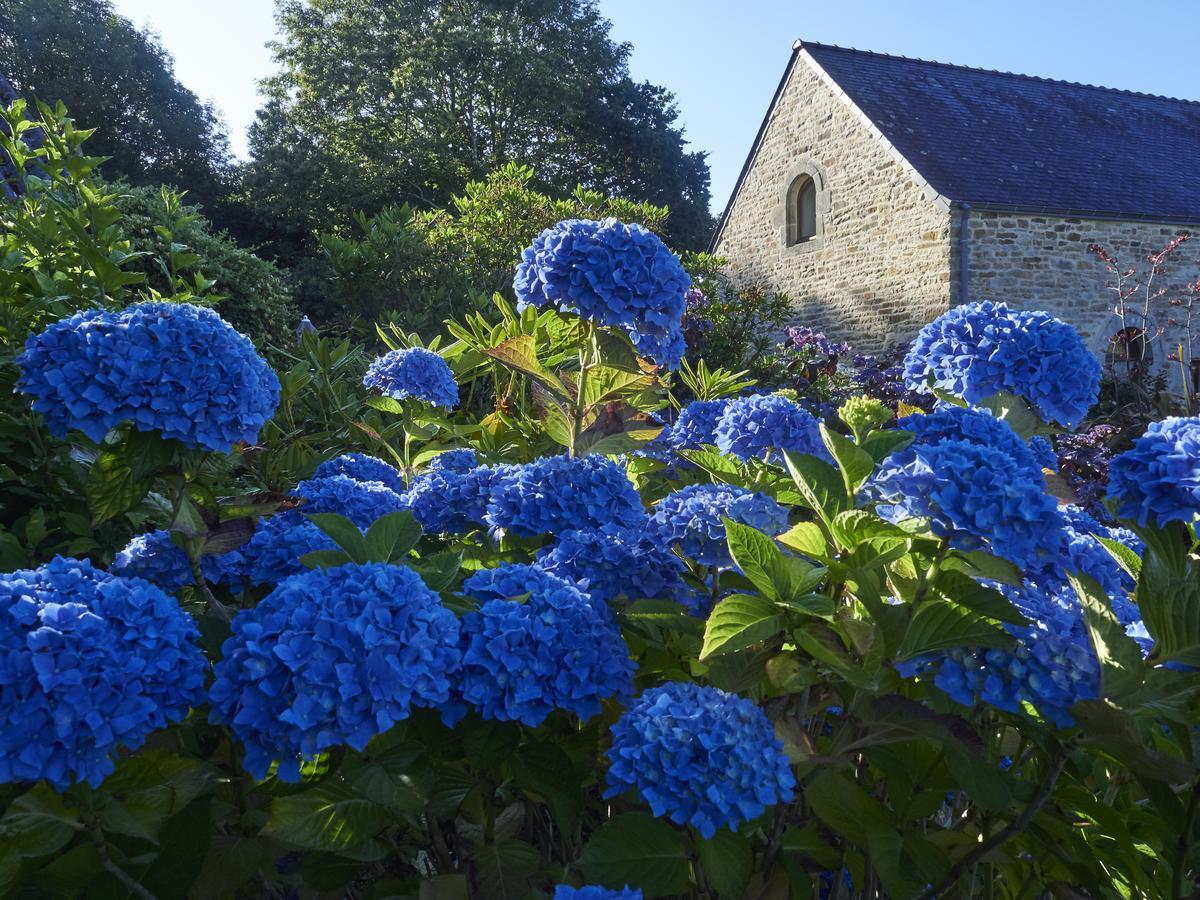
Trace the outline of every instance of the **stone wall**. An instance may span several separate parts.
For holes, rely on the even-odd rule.
[[[1087,248],[1097,242],[1118,258],[1124,267],[1147,271],[1146,255],[1160,249],[1187,226],[1003,213],[973,210],[969,214],[968,282],[970,300],[1001,300],[1026,309],[1044,309],[1076,326],[1096,354],[1102,357],[1110,337],[1120,325],[1113,311],[1116,304],[1115,294],[1104,286],[1112,277]],[[1181,331],[1168,325],[1168,317],[1179,317],[1182,311],[1165,304],[1188,281],[1200,277],[1200,267],[1194,261],[1198,255],[1193,243],[1183,245],[1174,255],[1159,283],[1171,293],[1152,303],[1151,325],[1163,327],[1167,332],[1154,349],[1156,362],[1162,362],[1170,350],[1166,344],[1180,340]],[[1129,324],[1141,325],[1141,316],[1126,318]],[[1128,304],[1142,309],[1140,302]]]
[[[796,61],[764,132],[762,143],[738,193],[714,251],[730,260],[730,275],[739,283],[759,283],[790,295],[796,303],[795,321],[825,330],[831,336],[853,339],[856,346],[868,351],[893,340],[910,339],[921,326],[949,307],[951,286],[950,215],[936,208],[906,167],[886,150],[853,111],[800,55]],[[785,194],[794,177],[805,173],[814,177],[818,185],[817,234],[812,240],[787,247]]]

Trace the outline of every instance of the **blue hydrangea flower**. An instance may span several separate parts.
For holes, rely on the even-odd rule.
[[[554,544],[539,551],[535,560],[540,568],[578,584],[595,600],[606,603],[618,597],[633,599],[668,599],[688,605],[694,605],[694,592],[681,580],[687,566],[644,528],[626,528],[609,524],[594,530],[561,532]]]
[[[569,885],[557,885],[552,900],[643,900],[643,892],[639,889],[632,889],[627,886],[619,891],[598,886],[588,885],[577,888]]]
[[[632,527],[644,523],[646,517],[639,495],[629,480],[623,467],[602,456],[592,455],[573,459],[564,455],[539,459],[527,464],[510,467],[492,486],[485,519],[493,531],[525,536],[553,534],[568,530],[595,528],[608,523]]]
[[[661,425],[661,430],[655,438],[639,447],[633,454],[636,457],[654,459],[665,464],[667,468],[664,473],[669,477],[673,477],[675,473],[674,467],[681,463],[687,465],[686,461],[679,459],[676,455],[671,441],[672,425],[664,422],[661,416],[652,412],[648,414],[655,423]]]
[[[194,580],[186,554],[172,539],[168,530],[158,530],[134,537],[115,557],[108,571],[120,577],[137,577],[148,581],[168,593],[174,593],[184,586],[193,584]],[[201,564],[205,580],[211,583],[223,583],[240,587],[242,576],[242,552],[239,548],[220,555],[202,557]]]
[[[719,399],[706,401],[694,401],[682,408],[670,432],[670,444],[675,450],[698,449],[705,445],[715,445],[717,441],[716,431],[718,422],[724,414],[729,404],[729,400]]]
[[[287,577],[305,572],[307,568],[299,559],[304,555],[313,551],[338,549],[336,543],[319,528],[297,511],[288,511],[260,521],[252,537],[242,547],[238,573],[250,586],[275,585]]]
[[[1034,435],[1029,441],[1029,448],[1041,468],[1057,471],[1059,467],[1058,457],[1050,440],[1041,435]]]
[[[529,306],[541,307],[547,303],[603,325],[624,328],[640,354],[671,370],[678,367],[685,349],[682,322],[686,306],[685,295],[692,282],[679,260],[655,234],[636,224],[626,224],[611,218],[602,221],[565,220],[543,231],[523,253],[513,281],[519,310]]]
[[[685,487],[666,496],[655,508],[650,524],[658,541],[667,546],[678,546],[684,555],[704,565],[728,566],[733,564],[726,542],[726,531],[722,517],[750,526],[769,535],[777,535],[788,528],[788,511],[767,496],[727,484],[699,484]]]
[[[141,578],[169,593],[173,593],[194,580],[186,553],[172,541],[169,531],[157,530],[136,536],[116,555],[109,571],[116,576]]]
[[[33,408],[42,414],[48,429],[61,438],[72,428],[98,442],[114,427],[128,421],[138,431],[157,431],[190,447],[228,452],[233,443],[255,441],[262,425],[272,417],[279,400],[279,380],[250,342],[211,310],[180,303],[146,302],[115,312],[96,309],[76,313],[29,337],[17,361],[21,369],[18,389],[33,399]]]
[[[402,496],[381,482],[359,481],[344,475],[329,476],[299,482],[293,493],[307,501],[302,508],[303,514],[334,513],[350,518],[360,529],[367,529],[377,519],[386,514],[404,509],[406,505]]]
[[[313,479],[321,479],[334,476],[345,476],[356,481],[369,482],[380,482],[398,494],[406,490],[402,474],[393,466],[378,458],[357,452],[351,452],[339,455],[320,464],[313,473]]]
[[[429,533],[461,533],[486,524],[484,520],[493,487],[501,481],[513,467],[505,465],[493,466],[480,466],[464,472],[431,468],[414,478],[407,493],[403,497],[406,507],[411,510],[422,528]]]
[[[922,328],[904,361],[904,376],[907,387],[921,393],[930,393],[930,384],[974,404],[1002,392],[1024,397],[1043,420],[1074,428],[1099,397],[1100,365],[1071,326],[1040,311],[1022,311],[991,301],[957,306]]]
[[[1000,450],[960,440],[946,440],[933,444],[915,444],[887,458],[863,490],[866,496],[877,501],[877,512],[883,518],[895,523],[914,518],[929,518],[933,533],[948,540],[952,546],[964,550],[985,549],[1026,569],[1040,560],[1060,558],[1063,538],[1063,522],[1056,503],[1019,463]]]
[[[1171,417],[1151,424],[1143,435],[1136,440],[1132,448],[1114,458],[1110,464],[1108,495],[1119,503],[1119,517],[1136,521],[1141,526],[1153,523],[1161,526],[1172,521],[1191,522],[1200,510],[1200,417]]]
[[[461,473],[469,471],[478,467],[478,461],[474,450],[469,448],[459,448],[441,452],[432,458],[427,465],[427,471],[440,472],[456,472]]]
[[[1042,465],[1037,455],[1012,429],[1007,423],[984,410],[976,410],[950,405],[929,414],[916,414],[905,416],[898,421],[897,427],[914,434],[914,443],[932,444],[945,440],[964,441],[1005,452],[1036,481],[1043,481]]]
[[[781,450],[813,455],[828,461],[832,461],[820,434],[818,419],[794,401],[777,394],[743,396],[730,402],[716,427],[716,444],[719,450],[743,460],[755,458],[776,461],[782,460]]]
[[[1140,557],[1144,551],[1144,545],[1136,535],[1124,529],[1109,527],[1101,524],[1082,508],[1072,505],[1065,505],[1058,508],[1065,522],[1066,544],[1066,557],[1059,568],[1084,574],[1096,580],[1111,598],[1122,597],[1134,587],[1133,580],[1095,537],[1099,536],[1116,541],[1130,548]]]
[[[198,632],[190,617],[164,592],[143,579],[118,577],[94,568],[87,561],[58,558],[39,568],[0,574],[0,783],[46,780],[59,791],[80,780],[96,786],[115,768],[111,756],[120,746],[136,751],[153,731],[183,718],[192,706],[202,702],[206,662],[196,644]]]
[[[665,816],[678,825],[692,825],[708,840],[720,828],[736,829],[741,822],[760,816],[769,805],[790,802],[796,782],[781,743],[764,713],[751,701],[715,688],[688,683],[672,682],[645,691],[612,728],[606,799],[633,789],[647,802],[655,816]]]
[[[417,348],[392,350],[371,363],[363,379],[364,386],[397,400],[403,400],[409,397],[447,408],[454,408],[458,402],[458,385],[449,367],[440,355],[424,348]]]
[[[509,564],[475,573],[462,585],[464,593],[482,602],[481,608],[462,617],[463,665],[455,702],[444,709],[447,720],[456,721],[470,705],[486,719],[521,722],[530,727],[538,726],[555,709],[564,709],[585,720],[599,713],[602,700],[631,694],[633,664],[614,617],[605,605],[595,602],[569,581],[530,565]]]
[[[254,607],[236,614],[210,689],[211,720],[228,725],[245,746],[245,768],[256,778],[265,778],[272,764],[278,762],[277,778],[287,782],[299,781],[301,763],[332,747],[346,745],[361,751],[371,738],[407,718],[413,706],[437,707],[449,700],[451,683],[460,663],[458,620],[412,569],[378,562],[312,570],[287,578]]]
[[[1099,697],[1101,668],[1091,643],[1080,602],[1068,583],[1057,574],[1046,573],[1048,577],[1029,578],[1020,588],[994,584],[1031,623],[1004,626],[1018,640],[1014,650],[971,648],[956,648],[906,662],[898,667],[904,676],[920,675],[931,676],[935,685],[960,704],[971,706],[980,701],[1009,712],[1022,712],[1022,702],[1029,702],[1040,714],[1061,728],[1074,723],[1068,709],[1077,701]],[[1127,601],[1113,602],[1113,611],[1132,636],[1143,630],[1136,607]],[[1143,653],[1148,649],[1148,642],[1143,642]]]

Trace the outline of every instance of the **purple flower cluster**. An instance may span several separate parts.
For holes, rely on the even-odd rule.
[[[794,349],[811,351],[826,357],[837,357],[850,351],[850,344],[843,342],[830,341],[824,333],[807,326],[789,326],[784,330]]]
[[[933,409],[934,400],[933,395],[918,393],[905,386],[903,360],[908,347],[898,344],[889,348],[882,356],[855,354],[852,359],[853,373],[853,391],[878,399],[894,411],[899,409],[900,405],[925,410]]]
[[[604,325],[625,329],[640,354],[671,370],[679,365],[685,348],[682,323],[691,280],[675,255],[651,232],[637,224],[626,224],[611,218],[600,221],[567,219],[543,231],[523,253],[513,282],[519,309],[548,304]]]
[[[796,783],[788,759],[770,721],[753,702],[714,688],[688,683],[672,682],[645,691],[613,727],[605,797],[614,797],[631,790],[637,792],[656,816],[665,816],[678,825],[693,825],[707,840],[720,828],[736,828],[742,822],[757,817],[769,806],[790,801]]]
[[[77,313],[30,337],[17,361],[22,371],[17,388],[33,400],[33,408],[42,414],[50,432],[62,438],[72,428],[99,442],[116,425],[129,421],[137,431],[156,432],[194,448],[228,452],[233,443],[255,441],[262,426],[273,415],[279,399],[279,380],[246,337],[236,331],[211,310],[181,303],[146,302],[115,312],[96,309]]]
[[[1112,456],[1112,443],[1120,430],[1110,425],[1095,425],[1080,433],[1056,435],[1054,440],[1058,463],[1056,467],[1067,480],[1080,504],[1094,514],[1105,518],[1109,515],[1103,506],[1102,501],[1107,489],[1109,467]]]

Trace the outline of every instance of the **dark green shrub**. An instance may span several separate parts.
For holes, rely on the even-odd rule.
[[[252,338],[256,345],[263,348],[288,342],[299,318],[286,278],[276,266],[241,247],[224,233],[214,232],[197,207],[184,204],[183,197],[167,188],[117,186],[116,204],[123,228],[134,250],[146,254],[138,258],[132,268],[145,274],[147,288],[167,294],[177,277],[189,280],[200,274],[208,284],[208,300],[214,300],[222,317]]]

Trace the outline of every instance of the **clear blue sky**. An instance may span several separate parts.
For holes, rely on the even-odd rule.
[[[1196,74],[1196,37],[1200,32],[1200,4],[1192,0],[1166,0],[1138,5],[1110,0],[849,0],[816,3],[809,0],[600,0],[601,9],[613,24],[614,37],[633,44],[631,67],[634,77],[661,84],[674,91],[691,145],[710,154],[714,212],[724,205],[796,38],[1200,100],[1200,79]],[[274,33],[272,0],[114,0],[119,10],[139,24],[150,24],[176,59],[178,77],[201,97],[215,101],[229,123],[234,151],[244,155],[246,130],[257,106],[255,81],[272,71],[270,57],[263,45]]]

